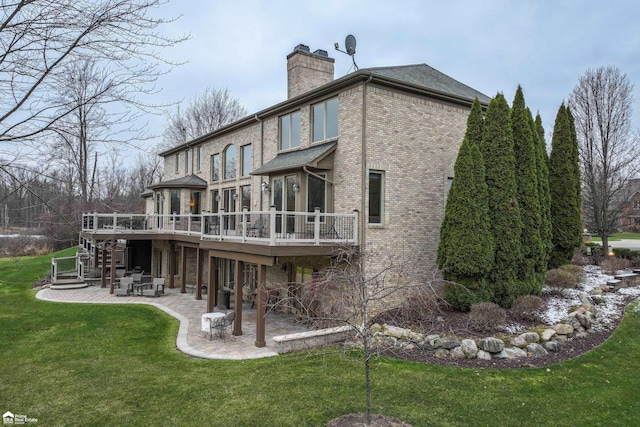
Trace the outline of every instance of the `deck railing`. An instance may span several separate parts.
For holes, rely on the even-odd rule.
[[[293,244],[305,244],[318,245],[325,243],[358,244],[358,211],[348,214],[324,213],[319,210],[312,212],[300,212],[278,211],[273,207],[270,211],[258,211],[226,212],[181,215],[175,214],[164,215],[154,214],[106,214],[92,213],[83,215],[83,232],[109,232],[116,235],[120,233],[141,233],[156,234],[165,233],[198,236],[202,239],[236,241],[270,245]]]

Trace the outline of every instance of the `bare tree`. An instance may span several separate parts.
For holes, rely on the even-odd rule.
[[[207,88],[203,94],[191,100],[187,108],[182,110],[178,107],[175,112],[170,113],[167,118],[164,135],[164,142],[167,147],[176,146],[216,130],[241,118],[247,114],[246,108],[242,106],[238,100],[232,96],[228,89],[217,89]]]
[[[432,295],[436,295],[430,283],[420,283],[415,281],[416,276],[425,264],[418,257],[387,255],[360,252],[358,248],[342,247],[332,257],[332,265],[314,274],[311,280],[303,284],[299,295],[290,295],[278,301],[274,306],[285,305],[296,307],[302,321],[310,322],[319,327],[345,326],[353,335],[358,346],[362,351],[365,374],[366,400],[366,425],[370,425],[372,404],[371,364],[372,358],[382,349],[376,346],[374,336],[377,329],[372,327],[372,316],[394,307],[398,307],[412,295],[419,291],[425,291]],[[362,269],[367,264],[367,273]]]
[[[631,135],[631,122],[633,98],[633,85],[625,75],[615,65],[588,70],[580,79],[570,96],[569,105],[575,120],[575,126],[579,144],[582,173],[582,185],[583,209],[587,226],[601,237],[605,251],[608,246],[608,237],[617,229],[620,213],[625,200],[625,191],[628,182],[639,170],[640,147],[637,136]]]

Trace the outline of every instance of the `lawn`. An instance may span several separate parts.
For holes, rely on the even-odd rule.
[[[626,239],[636,240],[640,240],[640,233],[616,233],[609,236],[609,242],[614,241]],[[598,236],[592,236],[592,241],[596,242],[600,242],[603,240]]]
[[[364,411],[364,372],[356,354],[327,350],[321,353],[305,352],[254,361],[217,361],[197,359],[178,353],[175,348],[177,321],[153,307],[140,305],[111,306],[52,303],[36,300],[30,285],[49,270],[49,257],[33,257],[14,262],[6,259],[0,261],[0,409],[38,419],[35,425],[48,426],[203,426],[323,426],[335,416]],[[621,325],[610,340],[592,352],[571,361],[545,368],[508,370],[480,369],[461,369],[412,363],[383,358],[376,359],[372,371],[374,412],[404,419],[414,426],[477,426],[481,425],[524,426],[553,425],[557,426],[592,425],[621,426],[640,425],[639,385],[636,364],[640,356],[640,310],[629,309]]]

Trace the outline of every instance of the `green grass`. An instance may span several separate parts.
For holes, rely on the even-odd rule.
[[[623,240],[624,239],[640,240],[640,233],[616,233],[609,236],[609,241]],[[592,236],[592,241],[596,242],[600,242],[603,240],[598,236]]]
[[[43,302],[35,299],[31,284],[48,273],[50,257],[24,258],[15,264],[5,258],[0,261],[0,412],[9,411],[38,419],[38,426],[203,426],[324,426],[330,419],[347,413],[364,411],[364,373],[356,354],[305,352],[254,361],[214,361],[191,358],[175,351],[177,321],[153,307],[138,305],[90,305]],[[640,406],[637,399],[640,389],[636,366],[640,357],[640,312],[630,310],[611,339],[597,349],[579,358],[546,368],[507,370],[479,369],[461,369],[412,363],[383,358],[376,359],[372,371],[374,412],[403,419],[415,426],[538,426],[543,425],[574,426],[577,419],[581,425],[622,426],[640,425]]]

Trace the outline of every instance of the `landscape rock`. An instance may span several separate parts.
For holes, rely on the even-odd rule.
[[[479,341],[478,346],[481,349],[487,352],[494,353],[498,353],[504,349],[504,341],[493,337],[487,337],[489,338],[484,338]]]
[[[476,357],[481,360],[491,360],[492,357],[490,353],[483,350],[479,350]]]
[[[573,333],[574,331],[574,327],[569,324],[560,323],[555,325],[554,324],[553,328],[557,333],[559,335],[569,335]]]
[[[548,353],[543,346],[537,343],[531,343],[533,344],[530,344],[526,347],[527,351],[532,355],[530,356],[536,358],[543,357],[544,357],[548,355]]]
[[[557,333],[554,329],[550,328],[545,328],[540,335],[541,340],[544,341],[549,341],[553,336],[557,334]]]
[[[496,358],[506,358],[511,359],[527,357],[527,352],[524,350],[520,348],[516,347],[510,347],[503,349],[503,351],[495,355]]]
[[[539,342],[540,340],[540,336],[538,333],[534,332],[527,332],[520,335],[526,342],[527,343],[532,343]]]
[[[449,350],[454,348],[460,346],[460,342],[458,339],[454,338],[450,338],[444,337],[446,338],[440,338],[440,343],[441,347],[442,347]]]
[[[474,340],[470,339],[462,339],[460,347],[461,349],[466,358],[474,358],[476,357],[478,352],[478,348]]]
[[[467,358],[467,357],[460,345],[450,350],[449,353],[450,357],[456,359],[462,359]]]
[[[562,349],[562,345],[560,341],[552,340],[554,341],[549,341],[543,344],[543,347],[549,352],[558,352]]]

